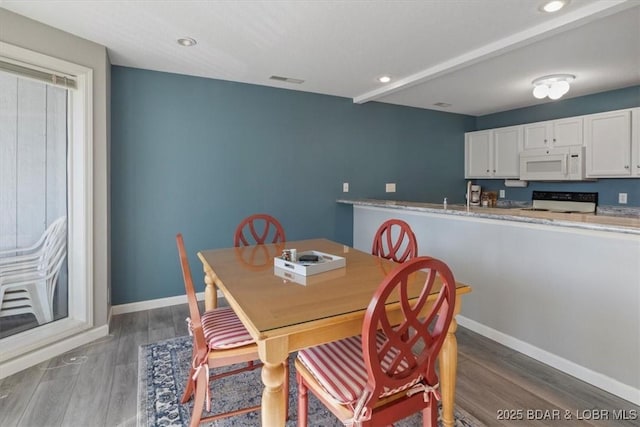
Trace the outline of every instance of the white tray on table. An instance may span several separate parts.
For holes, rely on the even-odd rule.
[[[282,279],[286,282],[292,282],[304,286],[317,284],[344,276],[346,273],[346,269],[342,268],[331,270],[321,273],[309,276],[305,276],[274,266],[274,274]]]
[[[318,251],[310,250],[297,253],[298,260],[303,255],[318,255],[318,262],[310,262],[288,261],[278,257],[274,257],[274,266],[286,271],[292,272],[299,275],[306,276],[317,274],[336,269],[346,267],[346,258],[334,255],[325,253]]]

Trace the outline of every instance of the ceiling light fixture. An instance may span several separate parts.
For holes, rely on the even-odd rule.
[[[382,83],[387,83],[391,81],[391,77],[386,75],[378,78],[378,81]]]
[[[553,13],[558,11],[568,4],[568,0],[551,0],[553,1],[548,1],[543,4],[540,8],[540,10],[541,10],[548,13]]]
[[[182,46],[187,47],[193,46],[197,44],[197,42],[195,39],[187,37],[183,37],[185,38],[179,38],[176,42]]]
[[[575,79],[575,75],[565,74],[558,74],[554,75],[549,75],[536,79],[531,83],[534,85],[533,94],[535,98],[542,99],[548,96],[551,100],[556,100],[560,98],[568,92],[570,88],[570,83]]]

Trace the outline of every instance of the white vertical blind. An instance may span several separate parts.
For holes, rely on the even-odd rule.
[[[56,219],[67,214],[67,90],[9,74],[0,71],[0,250],[27,247],[36,242],[48,225]]]

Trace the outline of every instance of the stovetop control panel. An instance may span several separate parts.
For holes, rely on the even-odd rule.
[[[593,203],[597,205],[598,199],[598,192],[560,192],[538,191],[532,191],[532,200],[542,200],[557,201],[578,202]]]

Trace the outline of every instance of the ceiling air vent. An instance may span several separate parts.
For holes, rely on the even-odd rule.
[[[443,102],[438,102],[433,104],[433,105],[436,106],[443,108],[447,108],[451,106],[452,104],[447,103]]]
[[[280,76],[273,75],[269,77],[271,78],[270,79],[284,82],[291,83],[300,84],[304,82],[304,80],[300,79],[293,78]]]

